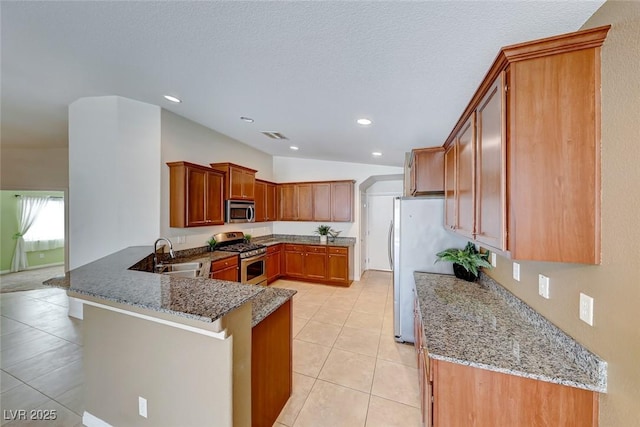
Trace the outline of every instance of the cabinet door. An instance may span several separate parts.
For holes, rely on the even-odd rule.
[[[349,273],[348,256],[341,254],[328,254],[327,271],[327,279],[332,281],[341,282],[348,282],[349,278]]]
[[[270,283],[277,279],[281,274],[280,266],[281,264],[281,251],[275,251],[266,255],[266,271],[268,283]]]
[[[411,183],[411,195],[419,195],[433,193],[441,193],[444,189],[443,177],[444,175],[444,149],[440,147],[435,148],[412,150]]]
[[[206,215],[205,222],[209,225],[219,225],[224,224],[224,209],[223,196],[224,174],[213,172],[206,172]]]
[[[313,184],[313,221],[331,221],[331,183],[320,183],[318,184]]]
[[[238,270],[236,266],[216,271],[211,274],[211,278],[215,279],[222,280],[237,282],[239,281],[238,276]]]
[[[445,202],[445,227],[449,229],[455,229],[457,222],[457,211],[456,172],[456,160],[457,144],[455,140],[448,148],[445,154],[445,168],[444,172],[445,176],[444,188]]]
[[[297,184],[298,192],[298,216],[297,220],[302,221],[313,221],[313,184]]]
[[[285,275],[293,277],[304,277],[304,260],[305,256],[304,252],[297,252],[285,251],[284,253]]]
[[[457,168],[457,199],[458,203],[457,214],[457,222],[456,231],[461,234],[469,238],[474,238],[475,192],[474,186],[475,180],[474,154],[475,148],[475,114],[474,112],[461,129],[458,135]]]
[[[191,226],[206,225],[205,202],[205,190],[207,178],[207,172],[199,169],[187,168],[187,193],[186,197],[187,201],[187,212],[186,225],[187,227]]]
[[[265,221],[273,221],[277,220],[277,204],[276,189],[276,185],[267,183],[266,186],[266,216]]]
[[[251,172],[247,171],[243,171],[242,176],[242,199],[254,200],[255,196],[255,174]]]
[[[293,221],[297,220],[298,216],[297,201],[297,186],[293,184],[284,184],[279,186],[279,192],[280,196],[279,199],[280,206],[279,219],[285,221]]]
[[[331,213],[332,221],[339,222],[353,222],[353,200],[354,184],[350,181],[346,182],[341,182],[331,183]]]
[[[266,198],[267,184],[263,182],[256,181],[255,186],[255,222],[262,222],[267,221],[267,202]]]
[[[504,72],[502,72],[481,102],[476,110],[477,132],[476,163],[476,204],[475,237],[478,241],[502,250],[506,249],[505,233],[506,201],[506,126],[505,108]]]
[[[312,279],[325,279],[327,276],[327,257],[326,252],[305,252],[305,277]]]
[[[230,167],[229,170],[229,199],[243,199],[243,193],[244,171],[238,168]]]

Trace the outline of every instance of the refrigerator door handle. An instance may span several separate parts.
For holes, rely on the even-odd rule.
[[[390,223],[388,235],[388,254],[389,262],[391,270],[395,269],[394,268],[393,251],[393,221],[390,222]]]

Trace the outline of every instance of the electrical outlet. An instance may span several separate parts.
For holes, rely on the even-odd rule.
[[[593,327],[593,308],[594,302],[593,298],[585,294],[580,293],[580,319]]]
[[[177,242],[178,244],[182,244],[186,243],[186,236],[178,236],[177,238]]]
[[[549,277],[539,274],[539,285],[538,283],[539,288],[538,291],[539,295],[547,299],[549,299]]]
[[[515,280],[520,281],[520,264],[514,262],[513,265],[513,277]]]
[[[140,396],[139,397],[139,415],[145,418],[147,418],[147,400],[144,398]]]
[[[45,258],[45,254],[43,253],[39,253],[39,257],[40,259],[44,259]]]
[[[493,252],[491,252],[491,264],[494,269],[497,265],[497,255]]]

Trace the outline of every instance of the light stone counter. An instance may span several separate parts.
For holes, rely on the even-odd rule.
[[[600,392],[606,392],[606,363],[570,337],[486,275],[482,274],[479,283],[470,283],[448,275],[414,272],[419,307],[423,323],[427,349],[430,358]]]

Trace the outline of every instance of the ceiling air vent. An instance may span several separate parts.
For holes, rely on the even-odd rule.
[[[287,140],[288,138],[282,134],[278,132],[266,131],[262,131],[261,133],[270,138],[280,140]]]

